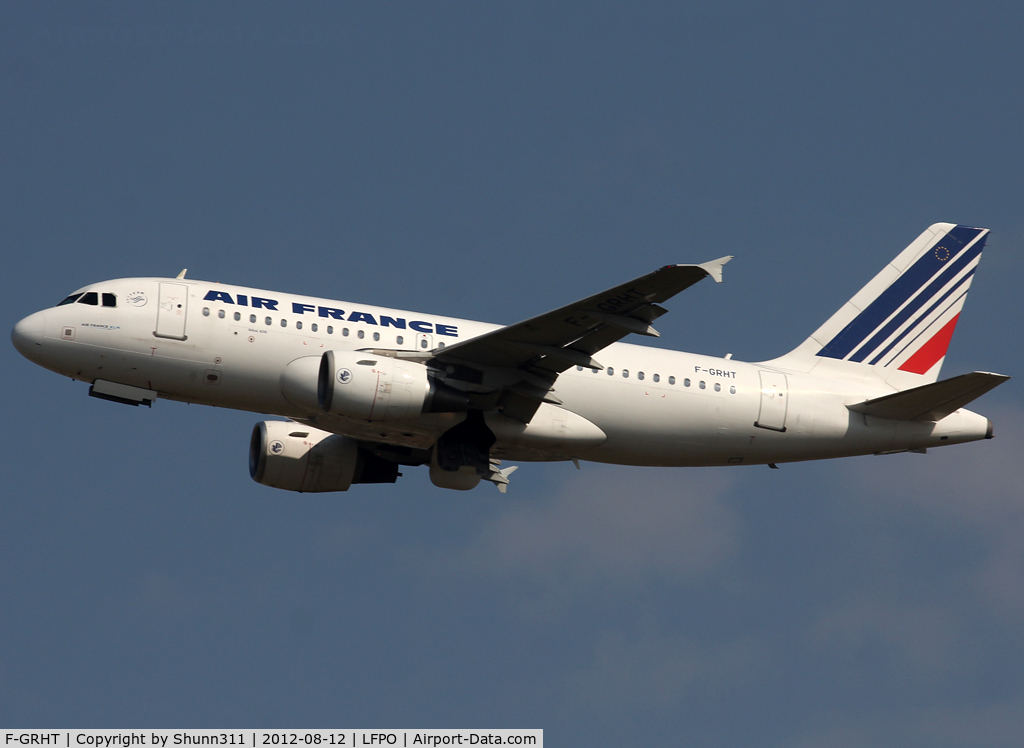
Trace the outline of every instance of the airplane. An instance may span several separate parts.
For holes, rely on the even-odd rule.
[[[260,484],[297,492],[347,491],[352,484],[395,483],[401,466],[428,466],[430,480],[438,487],[467,491],[488,480],[504,493],[515,466],[501,468],[502,461],[583,461],[642,466],[766,465],[859,455],[912,452],[993,437],[992,421],[963,407],[1010,377],[978,371],[939,381],[939,374],[989,230],[940,222],[928,228],[797,348],[771,361],[747,362],[618,342],[629,335],[659,336],[652,324],[668,310],[661,304],[707,276],[720,283],[728,256],[700,264],[671,265],[553,311],[508,326],[188,279],[183,271],[175,278],[124,278],[89,285],[15,324],[12,343],[31,362],[90,385],[88,395],[137,407],[165,399],[230,408],[281,417],[256,423],[250,439],[249,475]]]

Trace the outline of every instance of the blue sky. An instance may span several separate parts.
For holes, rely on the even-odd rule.
[[[749,360],[767,359],[794,347],[930,223],[949,220],[993,229],[943,371],[1021,373],[1022,183],[1022,11],[1013,3],[685,4],[676,3],[74,4],[9,3],[0,6],[0,228],[7,281],[0,308],[8,325],[85,284],[109,278],[173,274],[320,296],[509,324],[665,265],[735,255],[722,285],[702,283],[669,302],[657,345]],[[488,486],[462,495],[433,488],[423,469],[409,469],[395,486],[358,486],[346,494],[301,497],[256,485],[247,475],[248,434],[259,416],[160,401],[149,411],[86,398],[87,387],[32,366],[9,345],[0,350],[4,373],[0,542],[0,723],[25,726],[542,727],[553,744],[1016,746],[1024,729],[1024,508],[1024,400],[1016,378],[976,403],[995,422],[997,439],[928,453],[765,468],[682,470],[523,464],[505,497]]]

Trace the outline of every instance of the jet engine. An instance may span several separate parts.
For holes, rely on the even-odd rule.
[[[393,421],[413,418],[424,412],[459,412],[469,409],[469,399],[462,393],[430,376],[427,368],[421,364],[359,351],[332,351],[324,352],[321,359],[317,392],[318,404],[322,410],[333,414],[369,421]]]
[[[255,425],[250,442],[249,461],[250,475],[255,481],[264,485],[291,491],[312,492],[346,491],[354,483],[394,483],[398,476],[398,465],[383,459],[360,447],[356,440],[289,421],[264,421]]]

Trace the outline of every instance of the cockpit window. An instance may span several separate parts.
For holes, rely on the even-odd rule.
[[[107,307],[116,307],[117,305],[116,295],[109,293],[102,293],[102,306]]]
[[[97,292],[88,292],[83,294],[77,303],[98,306],[99,303],[98,294]]]
[[[73,294],[67,297],[56,306],[61,306],[73,303],[83,294],[79,293],[77,294]]]

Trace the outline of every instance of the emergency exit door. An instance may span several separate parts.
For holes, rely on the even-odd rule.
[[[754,425],[758,427],[782,432],[786,430],[785,426],[788,403],[788,392],[786,375],[778,372],[760,371],[761,388],[760,395],[760,408],[758,418]]]
[[[157,320],[155,336],[180,340],[186,340],[185,328],[187,313],[187,298],[188,286],[183,284],[161,282],[160,284]]]

